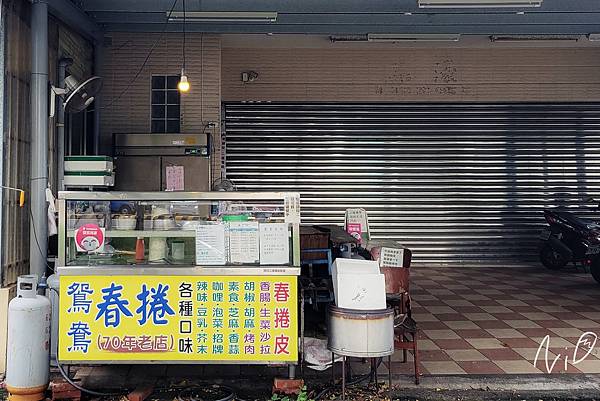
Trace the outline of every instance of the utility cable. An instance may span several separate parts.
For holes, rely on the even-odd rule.
[[[111,396],[122,395],[128,391],[118,392],[100,392],[92,390],[87,389],[81,386],[76,383],[67,375],[62,366],[56,359],[57,366],[61,374],[68,383],[75,388],[80,391],[94,396]]]
[[[62,366],[57,357],[56,362],[59,371],[65,380],[72,386],[78,390],[91,395],[98,396],[109,396],[122,395],[128,391],[120,392],[100,392],[92,390],[87,389],[76,383],[69,377]],[[60,294],[58,290],[52,287],[47,287],[56,293],[59,300]]]
[[[39,241],[37,235],[37,231],[31,207],[31,203],[29,203],[29,207],[28,208],[30,216],[31,228],[33,232],[35,241],[39,252],[42,259],[44,259],[44,262],[47,268],[54,273],[55,273],[55,269],[49,265],[47,259],[47,254],[45,257],[43,252]],[[43,217],[47,219],[47,216]]]
[[[132,80],[130,80],[127,86],[120,93],[117,97],[112,99],[110,103],[99,108],[104,109],[111,107],[113,105],[125,95],[140,76],[157,46],[164,36],[172,14],[179,0],[174,0],[174,1],[170,9],[160,35],[153,44],[151,48],[145,58],[143,63],[134,76]]]
[[[346,387],[356,385],[361,383],[367,379],[371,378],[373,374],[377,375],[377,371],[383,360],[383,358],[379,358],[378,364],[373,368],[372,366],[369,373],[359,376],[355,379],[350,382],[346,383]],[[331,386],[327,387],[320,392],[314,397],[314,401],[317,401],[323,397],[328,392],[338,388],[342,387],[341,384],[337,384],[337,386],[334,382]],[[333,364],[331,368],[333,370]],[[350,366],[349,367],[351,370]]]
[[[183,71],[185,71],[186,65],[186,5],[185,0],[182,0],[183,4],[183,45],[182,49],[183,57]]]

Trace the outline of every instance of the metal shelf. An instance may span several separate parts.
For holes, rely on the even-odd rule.
[[[134,238],[138,237],[151,238],[193,238],[196,234],[195,230],[106,230],[105,233],[106,237],[115,238]],[[72,238],[75,234],[75,230],[68,230],[67,237]]]

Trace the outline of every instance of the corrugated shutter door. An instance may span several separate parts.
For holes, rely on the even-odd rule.
[[[368,212],[373,238],[397,240],[414,250],[414,262],[453,264],[523,263],[537,259],[538,231],[544,223],[542,211],[546,207],[569,206],[582,216],[590,216],[594,210],[591,205],[583,205],[581,199],[587,194],[600,198],[600,104],[473,104],[230,103],[225,104],[226,172],[242,191],[299,191],[302,196],[302,223],[343,223],[344,210],[349,207],[364,207]]]

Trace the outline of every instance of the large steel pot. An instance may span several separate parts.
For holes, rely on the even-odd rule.
[[[380,310],[365,311],[339,308],[333,305],[329,306],[329,328],[328,349],[337,355],[368,358],[388,356],[394,354],[394,312],[391,308]]]

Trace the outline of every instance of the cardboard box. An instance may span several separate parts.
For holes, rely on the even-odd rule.
[[[360,310],[377,310],[386,309],[385,277],[381,274],[343,274],[338,276],[338,292],[336,292],[336,305],[341,308]]]
[[[379,264],[375,261],[371,261],[351,259],[337,258],[333,265],[332,276],[336,305],[341,308],[364,310],[386,309],[386,301],[385,280],[384,275],[380,273]]]

